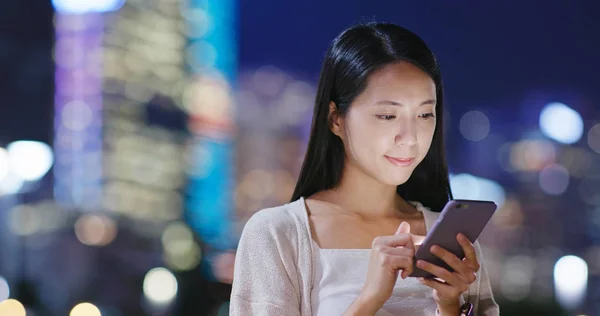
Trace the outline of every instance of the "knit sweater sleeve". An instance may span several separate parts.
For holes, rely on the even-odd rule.
[[[260,315],[297,316],[301,315],[301,287],[298,275],[297,263],[297,240],[295,223],[280,209],[274,208],[260,211],[253,215],[246,224],[242,232],[237,251],[234,269],[234,277],[230,305],[230,315]]]
[[[475,287],[474,295],[469,295],[468,299],[474,306],[474,314],[484,316],[496,316],[500,315],[499,307],[494,298],[494,297],[486,266],[484,262],[483,253],[479,242],[475,242],[476,251],[481,267],[477,273],[478,281],[471,287]]]

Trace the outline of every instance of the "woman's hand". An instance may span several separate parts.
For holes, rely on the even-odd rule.
[[[403,279],[407,277],[413,270],[414,246],[410,229],[410,225],[403,221],[394,235],[390,236],[382,236],[374,239],[370,253],[370,258],[366,280],[363,288],[358,298],[349,308],[345,315],[374,315],[390,297],[400,272]]]
[[[464,292],[468,290],[470,284],[476,281],[478,271],[480,267],[474,246],[464,234],[458,234],[457,239],[462,247],[465,254],[465,258],[461,260],[454,254],[436,245],[431,247],[431,252],[452,267],[455,271],[451,272],[446,269],[422,260],[417,261],[418,267],[432,274],[443,281],[439,281],[435,279],[420,279],[421,283],[432,288],[433,292],[434,298],[442,315],[446,312],[450,314],[457,315],[460,307],[460,297]]]

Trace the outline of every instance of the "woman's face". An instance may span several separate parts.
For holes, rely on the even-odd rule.
[[[424,159],[431,145],[436,125],[435,111],[436,101],[436,89],[434,81],[424,72],[409,62],[400,62],[388,65],[370,76],[367,87],[354,101],[344,117],[336,116],[333,112],[335,106],[330,104],[330,114],[332,114],[332,131],[342,139],[345,148],[347,168],[356,168],[382,183],[396,186],[406,182],[418,164]]]

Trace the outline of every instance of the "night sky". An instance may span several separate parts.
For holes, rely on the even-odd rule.
[[[600,3],[596,1],[533,1],[489,4],[478,1],[388,1],[356,0],[334,1],[308,0],[300,1],[240,0],[240,68],[253,69],[265,64],[272,64],[309,81],[316,82],[322,57],[330,41],[344,28],[355,22],[377,19],[396,23],[415,31],[429,43],[441,63],[445,86],[447,105],[451,113],[460,114],[475,108],[485,109],[494,117],[515,126],[535,124],[541,104],[530,101],[544,99],[564,102],[580,112],[586,121],[600,117],[598,78],[600,67],[600,45],[596,42],[600,29],[600,20],[593,18],[600,10]],[[51,141],[54,73],[51,55],[53,42],[52,7],[49,1],[35,0],[2,1],[0,6],[0,66],[3,76],[0,82],[0,145],[19,139]],[[520,136],[521,129],[496,130],[510,138]],[[497,123],[492,120],[492,133]]]

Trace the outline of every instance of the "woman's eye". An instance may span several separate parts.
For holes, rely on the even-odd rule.
[[[392,120],[396,118],[396,116],[394,115],[376,115],[377,117],[378,118],[382,120]]]
[[[421,118],[428,119],[434,117],[434,114],[432,113],[428,113],[420,115]]]

